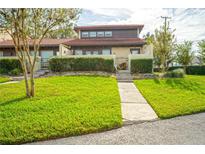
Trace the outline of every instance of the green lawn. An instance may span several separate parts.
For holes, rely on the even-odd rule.
[[[160,118],[169,118],[177,116],[195,113],[205,111],[205,76],[186,76],[185,78],[177,79],[164,79],[158,80],[158,79],[136,80],[134,81],[136,85],[155,111]]]
[[[0,83],[6,82],[11,80],[7,77],[0,76]]]
[[[100,131],[120,127],[122,123],[120,104],[120,99],[118,91],[116,79],[111,77],[87,76],[71,76],[69,77],[53,77],[36,79],[36,97],[31,99],[25,98],[24,84],[23,80],[21,83],[15,84],[0,85],[0,144],[15,144],[60,137],[76,135],[87,133]]]

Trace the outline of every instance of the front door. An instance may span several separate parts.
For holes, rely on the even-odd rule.
[[[53,51],[41,51],[41,64],[42,68],[47,68],[48,66],[48,60],[52,57],[53,57],[54,54]]]

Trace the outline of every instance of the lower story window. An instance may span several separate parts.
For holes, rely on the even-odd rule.
[[[110,49],[103,49],[102,52],[103,55],[110,55],[111,54]]]
[[[97,51],[93,51],[93,55],[98,55],[100,53]]]
[[[86,51],[86,53],[85,51],[86,55],[91,55],[91,51]]]
[[[135,48],[137,49],[131,49],[131,54],[136,55],[136,54],[140,54],[140,48]]]
[[[3,51],[0,51],[0,57],[3,57]]]
[[[82,55],[82,50],[75,50],[75,55]]]

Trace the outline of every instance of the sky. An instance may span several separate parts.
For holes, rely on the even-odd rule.
[[[121,8],[123,9],[117,8],[109,9],[95,8],[97,9],[90,8],[92,9],[83,9],[81,15],[77,24],[80,26],[85,25],[97,25],[104,24],[102,25],[113,24],[144,24],[144,28],[140,35],[141,37],[148,32],[153,33],[155,29],[160,27],[164,21],[160,16],[167,16],[171,17],[170,22],[170,29],[176,29],[175,34],[178,42],[182,42],[184,40],[190,40],[196,42],[202,39],[205,39],[205,9],[170,9],[156,8],[152,9],[128,8]]]

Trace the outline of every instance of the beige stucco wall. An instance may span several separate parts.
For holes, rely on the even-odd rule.
[[[140,52],[142,52],[142,48],[140,47],[112,47],[112,54],[116,56],[116,64],[118,65],[125,62],[128,63],[128,55],[130,54],[130,50],[136,48],[140,48]]]
[[[140,55],[134,55],[137,56],[140,58],[146,57],[150,58],[151,57],[152,59],[153,55],[153,46],[151,45],[145,45],[142,47],[132,47],[134,46],[130,47],[112,47],[112,54],[116,56],[116,64],[118,65],[125,62],[128,63],[128,58],[130,54],[130,51],[131,49],[140,48]]]
[[[4,33],[0,31],[0,41],[6,40],[10,40],[12,38],[6,33]]]
[[[59,45],[60,56],[71,55],[72,55],[72,51],[66,46],[62,44]]]

